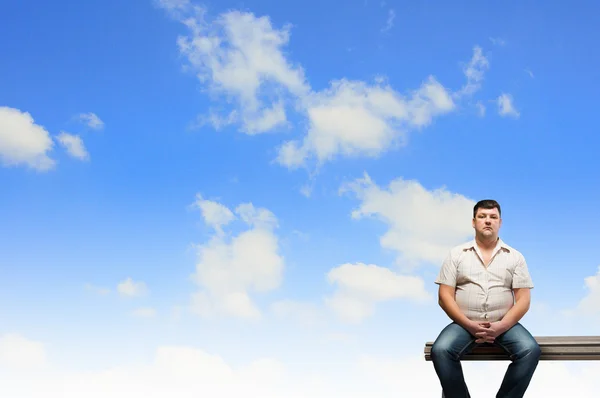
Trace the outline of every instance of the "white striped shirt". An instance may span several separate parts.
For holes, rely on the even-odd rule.
[[[460,309],[470,320],[494,322],[502,319],[514,304],[513,288],[534,288],[524,256],[520,252],[504,243],[499,238],[489,264],[485,266],[479,249],[474,240],[453,248],[444,261],[435,283],[455,287],[455,299]]]

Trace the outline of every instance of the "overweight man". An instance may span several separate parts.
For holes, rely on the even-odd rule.
[[[434,367],[441,384],[444,398],[470,398],[460,362],[462,356],[481,344],[492,344],[502,347],[509,355],[511,361],[496,396],[498,398],[515,398],[524,396],[539,361],[540,349],[536,341],[524,326],[519,323],[530,307],[530,291],[533,285],[524,256],[518,251],[501,240],[498,235],[502,223],[500,206],[495,200],[481,200],[474,206],[472,223],[476,234],[473,240],[453,248],[444,261],[435,283],[439,285],[439,304],[452,322],[442,330],[432,346],[431,356]]]

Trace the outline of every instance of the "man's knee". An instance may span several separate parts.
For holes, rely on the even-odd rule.
[[[541,349],[538,343],[533,339],[528,339],[524,341],[519,345],[519,350],[516,354],[516,357],[520,359],[523,358],[527,358],[533,361],[538,361],[541,355]]]
[[[529,355],[536,360],[540,360],[539,359],[541,355],[541,349],[538,343],[534,340],[529,344],[528,351],[529,349],[530,353]]]
[[[433,343],[431,350],[431,355],[432,361],[447,359],[452,357],[452,350],[451,345],[449,339],[438,339]]]

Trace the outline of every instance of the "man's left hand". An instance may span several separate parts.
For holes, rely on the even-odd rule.
[[[485,335],[481,334],[482,335],[478,334],[476,342],[479,343],[485,342],[486,343],[493,343],[497,337],[507,331],[508,329],[500,320],[495,322],[486,322],[479,324],[487,329]]]

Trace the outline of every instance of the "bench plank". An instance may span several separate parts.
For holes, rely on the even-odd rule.
[[[541,355],[540,360],[600,360],[600,336],[534,336],[541,349]],[[509,357],[500,346],[481,345],[474,348],[470,353],[463,356],[462,360],[473,361],[482,361],[509,360]],[[434,342],[426,342],[424,352],[426,361],[431,361],[431,348]]]

